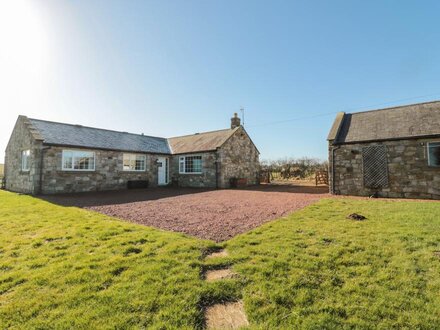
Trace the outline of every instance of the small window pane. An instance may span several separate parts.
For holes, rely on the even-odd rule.
[[[130,170],[130,161],[129,159],[125,157],[125,156],[124,154],[123,165],[123,170]]]
[[[188,156],[184,158],[183,166],[184,170],[180,172],[187,173],[201,173],[202,171],[202,160],[201,156]]]
[[[435,142],[437,143],[429,143],[428,146],[428,151],[429,155],[428,156],[429,162],[429,166],[440,166],[440,142]]]
[[[93,158],[89,157],[75,157],[74,162],[74,169],[79,169],[83,170],[88,169],[93,169]]]
[[[146,156],[144,155],[128,154],[123,154],[123,170],[128,171],[145,171],[146,165]]]
[[[25,150],[23,151],[22,152],[22,170],[25,171],[29,171],[30,169],[30,150]]]
[[[65,170],[94,170],[95,164],[95,156],[94,152],[85,151],[81,151],[63,150],[63,158],[62,156],[63,161],[62,168]]]
[[[63,169],[72,169],[73,159],[73,153],[68,151],[64,151],[66,152],[63,152]]]
[[[145,171],[146,167],[146,156],[144,155],[137,155],[136,166],[136,170],[143,171]]]
[[[202,162],[201,158],[194,158],[193,162],[193,166],[194,172],[201,172],[202,168]]]

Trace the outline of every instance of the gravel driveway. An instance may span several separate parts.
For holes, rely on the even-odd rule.
[[[262,224],[285,215],[302,208],[327,196],[328,187],[260,185],[259,187],[236,190],[211,190],[162,188],[62,195],[50,196],[45,196],[44,199],[58,204],[81,207],[133,222],[163,229],[185,233],[189,235],[218,242],[227,240],[236,235],[250,230]]]

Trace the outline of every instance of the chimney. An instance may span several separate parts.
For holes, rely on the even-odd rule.
[[[238,117],[237,113],[234,113],[234,115],[231,119],[231,129],[233,129],[240,126],[241,124],[240,118]]]

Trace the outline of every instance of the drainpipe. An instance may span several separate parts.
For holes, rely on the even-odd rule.
[[[38,194],[42,194],[42,186],[43,182],[42,181],[43,177],[43,173],[44,155],[44,151],[48,149],[50,149],[50,147],[48,146],[44,147],[44,145],[41,149],[40,162],[39,183]]]
[[[337,146],[332,148],[332,181],[331,192],[332,194],[336,194],[335,191],[335,177],[336,173],[335,168],[335,151],[339,149],[341,147]]]
[[[217,149],[216,154],[215,166],[216,180],[216,189],[219,189],[219,149]]]

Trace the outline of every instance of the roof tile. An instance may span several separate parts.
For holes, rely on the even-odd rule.
[[[440,135],[440,101],[423,103],[384,109],[349,114],[345,114],[335,141],[337,143],[350,143],[366,141],[376,141],[394,139],[401,139],[427,136]],[[329,133],[329,141],[334,136]],[[333,126],[331,133],[335,131]],[[337,117],[337,120],[341,119]]]
[[[233,135],[239,127],[232,129],[227,129],[196,134],[184,136],[169,138],[168,140],[173,154],[177,154],[207,151],[215,150],[223,145],[229,137]]]
[[[37,129],[46,144],[51,144],[102,149],[132,151],[139,152],[160,153],[169,154],[170,150],[166,139],[164,138],[147,136],[129,133],[108,130],[68,124],[52,122],[34,119],[29,119],[33,127]]]

